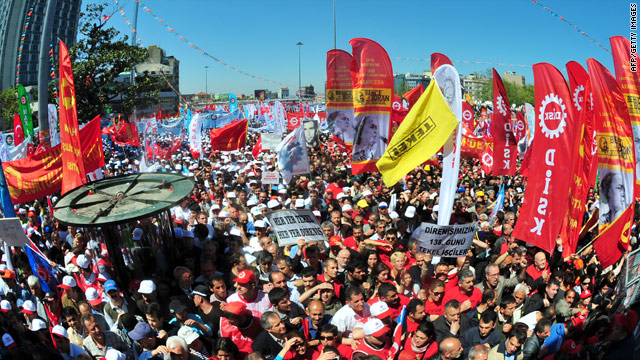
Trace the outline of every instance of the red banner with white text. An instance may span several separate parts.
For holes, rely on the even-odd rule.
[[[493,71],[493,112],[490,127],[491,134],[494,140],[493,157],[494,160],[493,169],[493,175],[506,175],[510,176],[515,175],[517,155],[517,148],[512,126],[510,104],[502,81],[495,68]]]
[[[576,128],[577,122],[574,117],[570,93],[564,78],[558,69],[547,63],[540,63],[533,66],[535,93],[535,103],[537,118],[534,142],[531,149],[530,169],[536,169],[530,172],[519,218],[513,233],[514,237],[539,247],[547,252],[552,253],[562,225],[561,219],[565,216],[569,200],[567,195],[571,186],[573,158],[577,152],[578,138]]]

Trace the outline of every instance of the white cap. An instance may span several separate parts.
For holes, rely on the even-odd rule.
[[[85,296],[87,301],[94,301],[100,299],[100,297],[97,291],[94,287],[88,287],[85,291]]]
[[[36,318],[32,320],[31,327],[31,331],[36,332],[34,331],[38,331],[42,329],[46,329],[47,327],[46,323],[42,320],[38,318]]]
[[[321,215],[320,211],[316,210],[315,210],[311,212],[315,215],[313,216],[320,217],[321,217]]]
[[[415,216],[416,208],[413,206],[408,206],[405,212],[405,217],[409,218],[413,218]]]
[[[0,302],[0,310],[3,312],[7,312],[12,310],[12,306],[10,302],[7,300],[3,300],[1,301]]]
[[[59,325],[57,325],[53,327],[52,331],[51,331],[53,335],[58,335],[64,337],[68,339],[68,334],[66,330],[63,326]]]
[[[304,203],[304,199],[300,198],[299,198],[295,200],[295,208],[300,209],[300,208],[304,208],[305,204]]]
[[[257,228],[267,228],[267,227],[266,223],[262,220],[256,220],[254,223],[254,227]]]
[[[220,206],[216,203],[213,203],[215,204],[212,204],[211,209],[214,210],[220,210]]]
[[[389,217],[393,220],[399,217],[399,214],[397,212],[393,211],[389,213]]]
[[[22,312],[26,313],[31,314],[35,313],[37,310],[36,305],[30,300],[26,300],[22,305]]]
[[[181,326],[176,335],[184,339],[189,345],[199,337],[199,335],[194,329],[189,326]]]
[[[262,211],[260,207],[252,207],[250,211],[252,215],[257,216],[262,215]]]
[[[234,236],[240,237],[242,236],[241,231],[236,228],[234,228],[230,230],[229,235]]]
[[[144,231],[140,228],[135,228],[133,231],[132,235],[132,239],[137,241],[141,239],[144,233]]]
[[[224,219],[225,218],[229,218],[229,213],[226,211],[220,211],[218,215],[218,218]]]
[[[126,355],[121,352],[113,348],[110,348],[106,353],[104,359],[107,360],[126,360]]]
[[[2,341],[5,347],[9,347],[11,345],[15,344],[15,343],[12,337],[8,334],[4,334],[3,336],[2,334]]]
[[[380,336],[382,331],[385,330],[385,326],[381,320],[377,318],[372,318],[374,319],[370,319],[365,323],[363,328],[365,335],[372,336]]]
[[[345,197],[349,197],[342,192],[340,193],[336,196],[337,201],[338,200],[339,200]]]
[[[387,304],[383,301],[379,301],[370,306],[370,311],[371,315],[376,317],[380,319],[381,318],[383,319],[389,315],[390,309]]]
[[[156,287],[155,283],[151,280],[144,280],[140,282],[140,287],[139,285],[138,293],[143,294],[150,294],[156,291]]]
[[[374,194],[369,190],[368,189],[366,190],[362,193],[363,198],[364,197],[369,196]]]
[[[231,191],[227,193],[227,198],[231,199],[236,198],[236,196],[235,192]]]
[[[254,206],[258,204],[258,201],[254,198],[250,198],[252,199],[247,200],[247,206],[250,207]]]
[[[388,208],[388,204],[385,202],[381,202],[378,204],[378,208]]]
[[[77,265],[82,268],[85,269],[89,268],[90,264],[90,261],[84,256],[86,255],[79,255],[76,260]]]
[[[350,204],[346,204],[342,206],[342,211],[344,212],[353,210]]]
[[[268,208],[272,209],[277,207],[281,205],[280,204],[277,200],[273,199],[271,200],[269,200],[267,204]]]
[[[67,275],[65,275],[62,280],[62,286],[63,284],[65,288],[66,287],[72,288],[77,286],[77,283],[74,277]]]

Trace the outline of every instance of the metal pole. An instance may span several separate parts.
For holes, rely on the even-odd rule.
[[[137,24],[138,15],[139,7],[138,3],[134,2],[134,8],[135,6],[133,24],[133,29],[131,37],[131,46],[137,46],[136,37],[138,31]],[[130,77],[130,86],[135,86],[135,63],[132,67]],[[135,102],[132,111],[132,119],[134,123],[137,121]]]
[[[333,26],[334,44],[334,49],[337,49],[336,40],[336,21],[335,0],[333,0]]]
[[[205,66],[205,91],[208,95],[208,67],[210,66]]]
[[[48,148],[50,145],[48,115],[48,99],[49,69],[49,46],[52,40],[52,28],[57,4],[57,0],[49,0],[46,5],[44,22],[40,40],[38,74],[38,116],[39,132],[38,136],[40,141],[44,143]]]
[[[298,42],[296,45],[299,47],[299,89],[298,91],[300,100],[302,98],[301,87],[301,47],[303,44],[302,42]]]

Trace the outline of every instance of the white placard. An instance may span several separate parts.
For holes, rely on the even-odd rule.
[[[422,223],[419,229],[415,231],[412,237],[418,238],[418,251],[434,256],[458,258],[456,257],[466,256],[477,230],[477,223],[461,225],[438,225],[427,223]]]
[[[262,178],[261,180],[262,184],[279,184],[279,172],[274,172],[266,171],[262,173]]]
[[[291,244],[296,244],[301,237],[307,242],[325,241],[327,240],[323,231],[312,211],[308,210],[281,210],[266,214],[268,220],[277,236],[279,245],[283,246]]]
[[[278,144],[282,141],[282,137],[278,134],[266,133],[262,133],[261,136],[262,146],[262,150],[264,151],[271,150],[275,150]]]
[[[9,245],[19,247],[24,246],[27,242],[27,237],[18,218],[7,218],[5,219],[0,219],[0,238]]]

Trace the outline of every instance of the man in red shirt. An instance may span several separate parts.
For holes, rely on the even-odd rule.
[[[394,343],[394,347],[397,346],[401,348],[405,348],[410,345],[409,338],[415,333],[419,326],[426,316],[424,303],[419,299],[416,298],[411,300],[406,307],[406,315],[402,323],[398,323],[394,331],[393,337]],[[434,340],[435,338],[435,332],[434,334]]]
[[[403,306],[405,306],[409,303],[409,299],[406,296],[398,294],[397,290],[394,284],[390,282],[381,283],[378,289],[378,298],[373,298],[368,301],[369,304],[372,305],[379,301],[385,302],[391,311],[390,317],[393,321],[397,321],[399,316],[402,311]]]
[[[468,269],[464,269],[458,272],[458,285],[448,289],[445,295],[444,302],[446,303],[450,300],[454,299],[459,301],[461,305],[461,313],[466,313],[477,306],[481,302],[482,296],[482,292],[474,286],[474,276],[472,271]]]
[[[363,328],[365,336],[359,343],[353,353],[352,360],[361,360],[370,355],[375,355],[383,359],[388,359],[390,354],[391,342],[388,337],[389,327],[385,326],[382,321],[376,318],[374,318],[367,321]]]
[[[338,277],[339,268],[338,267],[338,260],[331,258],[326,260],[324,267],[324,273],[317,276],[318,280],[322,283],[329,283],[333,284],[335,293],[337,297],[340,297],[340,292],[343,284]]]
[[[255,337],[262,331],[259,319],[253,316],[251,312],[247,308],[246,304],[242,302],[231,302],[226,305],[224,310],[220,319],[220,331],[221,337],[226,337],[231,338],[238,348],[240,357],[243,358],[253,351],[251,346]]]

